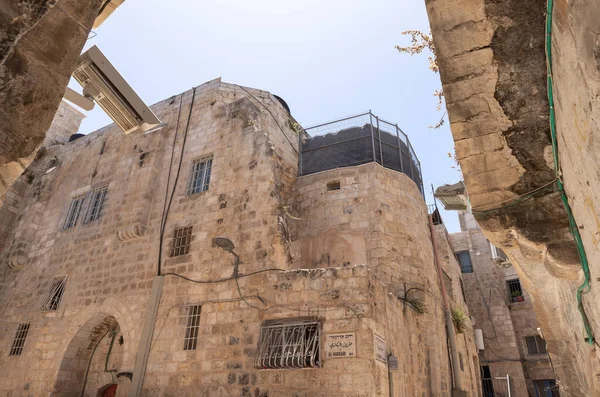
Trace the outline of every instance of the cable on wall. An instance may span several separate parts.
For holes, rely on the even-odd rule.
[[[164,208],[163,211],[159,241],[159,250],[157,271],[157,275],[161,276],[162,256],[164,238],[164,234],[171,205],[175,192],[180,174],[187,137],[192,114],[195,98],[196,86],[192,90],[192,97],[187,122],[184,132],[180,157],[178,166],[170,196],[168,203]],[[173,152],[177,135],[177,130],[176,132],[173,147]],[[169,168],[169,175],[171,172],[171,165]],[[181,104],[180,106],[180,112],[181,110]],[[168,184],[167,186],[167,192],[168,190]],[[179,118],[178,123],[179,125]]]

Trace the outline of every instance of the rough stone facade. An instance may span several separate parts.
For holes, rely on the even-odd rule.
[[[140,344],[152,285],[162,248],[162,274],[165,279],[141,395],[146,396],[354,396],[447,396],[452,388],[444,321],[428,226],[427,208],[417,186],[406,176],[373,163],[297,178],[299,136],[292,118],[277,99],[268,92],[212,81],[152,106],[166,126],[152,133],[124,135],[114,124],[67,144],[51,146],[37,158],[10,192],[12,199],[0,209],[0,218],[13,213],[0,238],[2,298],[0,348],[10,352],[19,323],[31,324],[21,355],[0,355],[5,379],[0,385],[3,396],[80,396],[93,396],[115,383],[119,397],[127,395]],[[256,369],[261,329],[269,320],[317,320],[320,330],[319,368],[287,369]],[[470,324],[457,339],[463,383],[470,396],[480,396],[477,354]],[[187,196],[193,161],[213,156],[209,190]],[[328,334],[355,333],[356,357],[325,357]],[[39,302],[55,276],[68,275],[58,310],[43,310]],[[452,305],[465,308],[460,292],[460,269],[447,247],[443,266],[453,286]],[[84,223],[94,189],[108,186],[100,218]],[[181,255],[172,256],[175,229],[192,227],[190,250]],[[235,257],[212,244],[216,235],[230,238],[240,259],[238,279],[233,279]],[[86,197],[76,226],[65,228],[72,198]],[[186,349],[185,341],[190,338],[190,312],[200,306],[196,348]],[[393,353],[399,365],[388,377],[387,355]],[[438,226],[437,236],[441,246],[449,247],[443,226]],[[427,305],[421,315],[403,298]],[[160,234],[165,206],[169,207],[162,246]],[[330,179],[340,179],[340,190],[326,191]],[[194,280],[211,281],[197,284],[172,273]]]
[[[53,145],[66,143],[73,131],[77,131],[81,122],[85,116],[72,106],[62,100],[40,148],[33,151],[29,156],[13,161],[7,163],[0,166],[0,206],[7,199],[6,194],[7,191],[31,163],[36,156],[39,150],[44,150]]]
[[[521,281],[530,295],[565,395],[588,396],[600,393],[600,381],[596,369],[600,363],[596,345],[589,343],[577,305],[576,292],[583,281],[580,261],[569,229],[568,218],[559,194],[543,187],[556,186],[550,135],[546,81],[545,28],[546,1],[427,0],[427,7],[456,150],[473,210],[487,237],[510,256]],[[554,4],[552,35],[554,91],[561,176],[589,259],[592,278],[590,292],[583,296],[583,305],[595,334],[599,333],[600,309],[593,303],[598,300],[597,276],[600,271],[598,249],[598,173],[597,144],[593,138],[598,133],[597,113],[597,95],[600,84],[598,57],[599,6],[596,2],[556,0]],[[531,199],[512,201],[532,191],[537,191]]]
[[[27,161],[37,150],[42,143],[61,102],[67,84],[103,1],[99,0],[44,0],[28,1],[6,0],[0,8],[0,181],[10,186],[15,180],[16,165],[6,168],[6,164]],[[0,200],[3,195],[2,183],[0,185]]]
[[[518,280],[514,267],[502,267],[494,262],[490,244],[470,213],[463,212],[459,214],[462,232],[450,234],[454,252],[469,252],[472,264],[472,273],[463,273],[463,280],[469,313],[475,318],[474,328],[482,329],[485,349],[480,351],[479,360],[481,366],[488,366],[492,377],[500,377],[509,375],[513,395],[519,397],[536,397],[534,381],[555,379],[547,354],[530,354],[527,349],[525,338],[538,335],[538,325],[529,294],[521,287],[523,301],[511,295],[507,282]],[[537,390],[543,396],[544,390]]]

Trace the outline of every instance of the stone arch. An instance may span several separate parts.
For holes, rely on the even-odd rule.
[[[77,314],[71,319],[72,328],[64,336],[68,343],[65,348],[51,396],[79,397],[82,390],[86,371],[96,345],[111,331],[118,331],[123,337],[123,345],[118,372],[133,372],[135,357],[135,352],[138,342],[138,333],[135,329],[132,317],[127,307],[120,301],[114,298],[108,298],[101,303]]]

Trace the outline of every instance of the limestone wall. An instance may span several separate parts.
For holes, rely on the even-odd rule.
[[[42,143],[56,113],[73,70],[103,1],[99,0],[65,0],[58,2],[54,0],[42,0],[34,2],[25,2],[14,0],[7,0],[0,11],[0,101],[0,180],[4,179],[6,185],[10,186],[19,174],[15,165],[5,168],[6,164],[17,162],[34,154]],[[0,201],[5,193],[0,182]]]
[[[424,201],[414,183],[403,175],[374,164],[351,168],[342,186],[359,194],[332,196],[332,202],[320,201],[308,193],[310,200],[300,205],[304,193],[325,187],[318,175],[296,184],[298,136],[290,116],[271,94],[214,80],[180,95],[174,96],[151,107],[166,125],[153,133],[124,135],[114,124],[67,144],[52,146],[30,166],[31,183],[15,186],[14,216],[7,225],[0,261],[1,311],[0,348],[9,351],[19,323],[31,323],[22,356],[0,355],[0,366],[7,377],[0,391],[14,395],[78,396],[83,387],[87,363],[91,363],[83,395],[94,396],[111,382],[118,385],[117,395],[126,396],[138,352],[152,281],[157,273],[161,225],[166,194],[175,186],[162,244],[164,285],[142,395],[279,396],[388,396],[389,381],[385,355],[397,355],[400,368],[391,375],[395,395],[444,395],[452,388],[443,318]],[[261,325],[267,320],[309,317],[319,320],[322,333],[321,354],[325,354],[326,334],[356,332],[356,358],[321,359],[321,368],[290,370],[260,370],[253,367]],[[353,251],[346,259],[332,254],[328,260],[302,263],[292,247],[300,236],[312,237],[332,226],[364,244],[341,245],[338,254],[350,246]],[[108,186],[105,205],[100,219],[63,230],[71,199],[101,186]],[[463,373],[463,387],[477,396],[478,384],[471,329],[458,341]],[[209,190],[186,196],[192,161],[207,155],[214,156]],[[57,275],[69,276],[59,309],[55,311],[42,311],[35,305]],[[195,350],[183,349],[189,305],[201,305],[198,345]],[[175,228],[193,226],[189,254],[172,257],[170,253]],[[240,258],[238,280],[232,280],[234,257],[211,243],[217,235],[231,239]],[[104,371],[109,329],[118,329],[123,341],[108,360],[112,374]],[[427,304],[427,312],[419,315],[403,300],[404,285],[420,287],[409,294]],[[386,340],[382,361],[375,358],[374,333]],[[338,247],[335,232],[331,241],[316,248]],[[446,269],[457,284],[456,264]],[[191,108],[191,115],[182,157],[183,139]],[[330,207],[340,212],[313,215]],[[326,223],[308,223],[324,216]]]
[[[473,216],[468,213],[460,213],[461,225],[472,225],[451,236],[454,251],[469,251],[474,272],[462,274],[470,313],[475,319],[475,327],[483,330],[485,350],[480,353],[480,364],[489,366],[492,377],[510,375],[514,396],[526,396],[535,395],[533,380],[555,379],[547,354],[529,355],[524,337],[538,335],[538,326],[530,295],[522,285],[524,302],[510,302],[506,281],[517,277],[514,267],[503,268],[493,263],[489,242],[479,227],[472,222]]]
[[[367,263],[387,283],[401,289],[404,281],[425,285],[429,288],[432,284],[430,275],[433,270],[433,261],[426,207],[420,192],[414,182],[404,175],[380,166],[374,163],[321,172],[300,177],[295,185],[290,210],[295,218],[289,221],[292,239],[292,255],[298,267],[324,267]],[[327,190],[327,183],[340,181],[340,190]]]
[[[582,281],[581,265],[569,228],[567,215],[559,195],[543,186],[556,186],[548,121],[549,113],[546,84],[545,23],[546,1],[533,2],[428,0],[426,2],[452,131],[471,204],[487,237],[511,256],[522,283],[530,294],[564,393],[580,396],[592,395],[600,389],[594,370],[599,361],[595,346],[583,340],[587,337],[577,305],[576,292]],[[594,139],[598,84],[597,47],[597,6],[590,1],[554,1],[553,52],[554,87],[561,175],[590,259],[593,281],[597,260],[596,240],[598,227],[596,202],[598,182]],[[599,313],[593,303],[597,293],[592,281],[592,291],[583,297],[583,304],[593,329],[597,334]]]

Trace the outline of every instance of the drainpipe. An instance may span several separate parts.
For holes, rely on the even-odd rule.
[[[136,360],[131,383],[127,397],[140,397],[142,394],[142,389],[148,360],[150,353],[152,339],[164,282],[164,276],[154,276],[152,286],[151,295],[148,304],[146,315],[143,326],[141,338],[136,356]]]
[[[447,334],[448,336],[451,359],[453,382],[453,387],[452,396],[455,397],[467,396],[466,392],[462,389],[461,380],[461,371],[459,365],[459,363],[454,326],[452,318],[450,306],[448,300],[440,262],[436,237],[432,216],[429,214],[429,224],[431,235],[434,254],[434,260],[437,270],[439,283],[440,285],[445,317]]]

